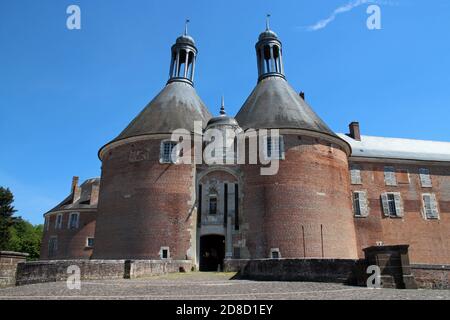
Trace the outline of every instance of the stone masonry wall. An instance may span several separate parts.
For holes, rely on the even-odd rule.
[[[187,272],[191,271],[193,265],[191,261],[136,260],[134,261],[126,260],[54,260],[52,261],[42,261],[22,263],[18,264],[17,272],[16,285],[24,285],[36,283],[63,281],[67,280],[69,274],[67,272],[69,266],[75,265],[80,268],[80,272],[81,280],[91,280],[135,278],[181,272]]]
[[[13,252],[5,251],[0,251],[0,287],[11,286],[15,285],[16,279],[16,272],[18,264],[25,261],[28,254],[24,253]]]

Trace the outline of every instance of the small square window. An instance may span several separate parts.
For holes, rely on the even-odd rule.
[[[86,246],[90,248],[92,248],[94,245],[94,238],[92,237],[88,237],[87,239]]]
[[[271,259],[279,259],[281,258],[280,251],[278,248],[272,248],[270,252],[270,255]]]

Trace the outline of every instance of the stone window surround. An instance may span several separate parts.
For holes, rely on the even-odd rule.
[[[270,259],[281,259],[281,255],[280,250],[279,248],[271,248],[270,251]],[[273,257],[273,254],[276,253],[278,254],[278,257],[276,258]]]
[[[167,246],[162,246],[160,249],[159,256],[160,254],[160,259],[163,260],[167,260],[171,259],[170,256],[170,248]],[[167,251],[167,257],[165,258],[163,258],[163,252],[166,251]]]

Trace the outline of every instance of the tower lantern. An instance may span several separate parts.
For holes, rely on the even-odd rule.
[[[195,70],[195,64],[197,52],[195,45],[194,39],[188,35],[188,24],[191,20],[186,20],[184,34],[177,38],[176,43],[172,46],[171,51],[172,52],[171,59],[169,79],[168,83],[178,81],[186,82],[193,85]]]
[[[269,76],[278,76],[284,78],[284,70],[282,58],[282,45],[276,33],[270,29],[269,21],[270,15],[269,13],[266,18],[266,30],[259,35],[258,41],[256,45],[257,60],[258,72],[258,81],[259,81]]]

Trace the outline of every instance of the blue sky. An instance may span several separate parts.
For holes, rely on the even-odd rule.
[[[117,135],[133,118],[165,85],[169,69],[170,47],[183,30],[184,21],[188,16],[191,21],[189,32],[195,38],[199,51],[196,75],[196,90],[214,115],[218,113],[221,94],[225,95],[228,114],[235,114],[255,86],[257,75],[254,47],[258,34],[264,29],[266,12],[272,14],[271,25],[283,42],[286,78],[297,91],[305,91],[307,100],[331,128],[338,132],[347,132],[348,123],[355,120],[360,121],[363,134],[372,135],[450,141],[449,131],[450,105],[450,2],[446,0],[423,1],[415,0],[379,1],[382,15],[382,29],[369,31],[366,26],[368,4],[347,0],[224,1],[74,0],[1,0],[0,8],[0,185],[10,187],[15,195],[18,214],[35,223],[41,223],[43,213],[58,203],[68,194],[72,175],[79,175],[81,180],[100,175],[100,162],[97,157],[98,149]],[[66,25],[66,9],[71,3],[81,7],[81,30],[67,30]],[[310,31],[318,22],[333,16],[333,12],[341,12],[322,29]],[[347,4],[352,10],[338,10]]]

